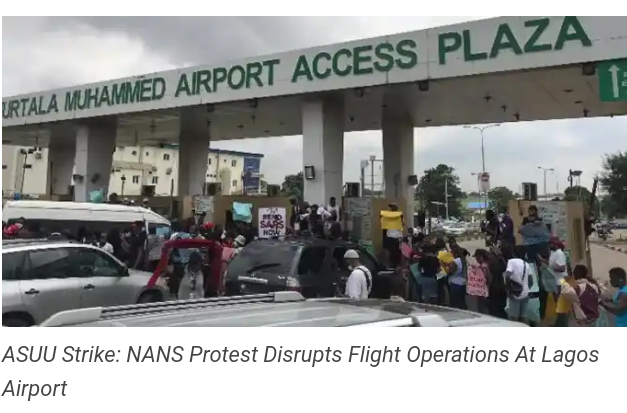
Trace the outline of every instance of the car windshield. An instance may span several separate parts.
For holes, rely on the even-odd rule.
[[[258,241],[247,246],[238,254],[234,258],[229,264],[228,269],[228,274],[240,275],[244,275],[258,269],[265,272],[276,273],[289,273],[295,256],[299,249],[298,245],[276,243],[274,242]]]

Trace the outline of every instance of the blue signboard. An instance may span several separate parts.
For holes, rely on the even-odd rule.
[[[261,158],[257,157],[244,157],[244,187],[247,192],[259,192],[260,178],[254,175],[260,173]]]

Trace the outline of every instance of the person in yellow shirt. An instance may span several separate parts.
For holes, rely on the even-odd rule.
[[[570,316],[572,309],[572,303],[568,300],[564,294],[560,294],[557,301],[556,308],[556,320],[554,326],[557,327],[569,327],[570,321]],[[561,279],[560,284],[561,289],[570,287],[574,288],[576,282],[572,275],[568,275]]]
[[[382,235],[382,241],[384,249],[387,251],[388,257],[388,266],[391,268],[395,268],[400,265],[402,257],[400,246],[403,234],[404,223],[403,222],[403,214],[395,203],[389,204],[389,209],[381,211],[380,216],[380,221],[383,234]]]

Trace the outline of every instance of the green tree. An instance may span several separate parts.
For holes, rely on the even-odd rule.
[[[465,194],[461,190],[459,186],[460,182],[459,178],[454,172],[454,168],[441,164],[436,167],[425,171],[418,184],[415,191],[415,199],[420,201],[431,216],[445,215],[445,192],[448,192],[448,200],[449,216],[462,217],[461,200],[465,198]]]
[[[262,179],[260,179],[260,183],[259,184],[260,188],[260,192],[265,193],[267,192],[267,188],[268,184],[266,180]]]
[[[627,152],[619,152],[612,155],[607,155],[604,160],[602,166],[603,170],[599,180],[600,185],[607,194],[604,204],[604,212],[610,217],[620,217],[627,216]]]
[[[301,202],[303,201],[304,189],[304,182],[303,171],[298,173],[285,176],[283,183],[281,185],[281,192],[283,196],[287,197],[294,198]]]
[[[507,208],[511,200],[515,198],[514,193],[508,188],[503,186],[499,186],[491,189],[488,193],[489,201],[490,208],[498,212],[502,211],[505,208]]]
[[[580,201],[584,203],[584,205],[588,205],[590,201],[591,196],[591,192],[585,187],[575,185],[571,187],[566,188],[564,192],[564,201]]]

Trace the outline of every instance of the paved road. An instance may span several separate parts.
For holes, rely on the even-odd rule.
[[[599,245],[591,244],[591,252],[593,272],[594,276],[603,282],[605,281],[609,281],[608,274],[609,270],[614,267],[622,267],[627,269],[627,254],[616,252]],[[472,253],[476,248],[484,248],[485,244],[483,240],[474,240],[459,243]]]

